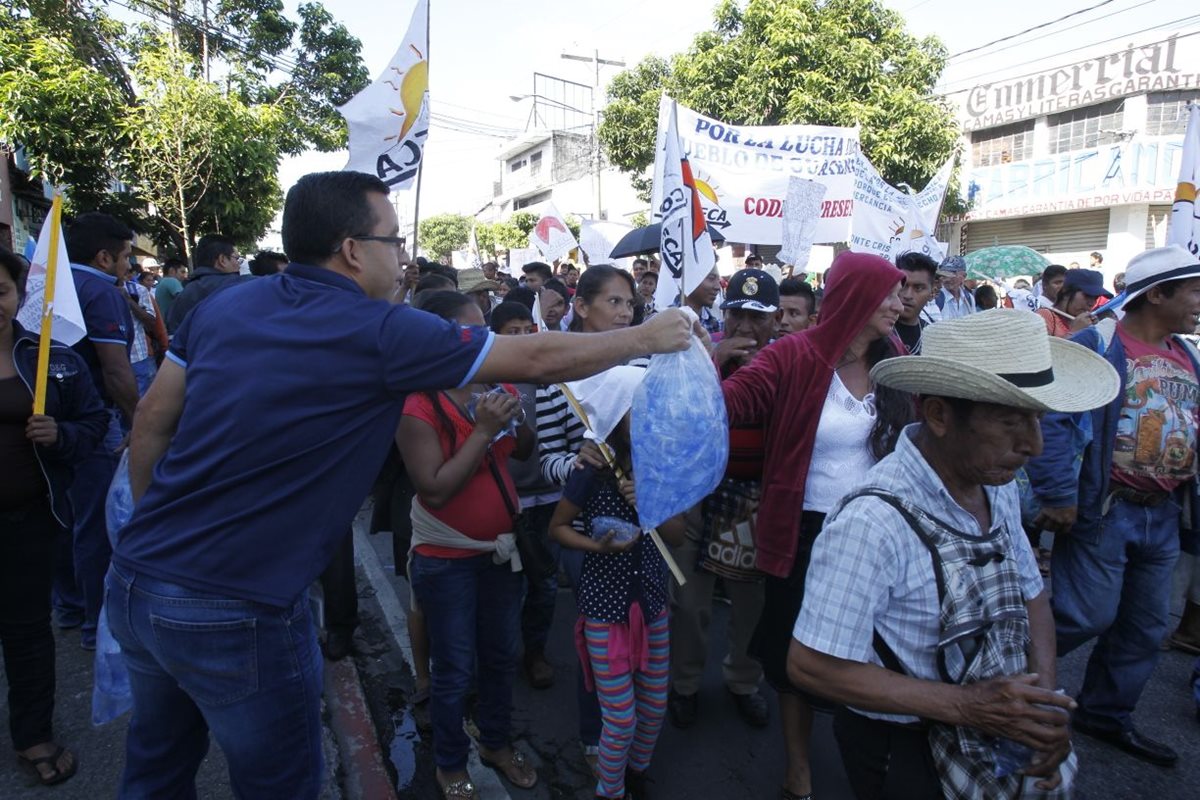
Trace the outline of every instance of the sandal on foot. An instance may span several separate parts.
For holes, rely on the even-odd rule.
[[[477,796],[474,784],[468,779],[463,779],[443,784],[439,784],[444,800],[476,800]]]
[[[795,793],[785,787],[781,788],[780,800],[813,800],[813,794],[810,792],[802,795]]]
[[[55,785],[66,781],[75,775],[78,767],[78,762],[73,753],[61,746],[55,745],[55,749],[52,754],[42,757],[30,757],[17,753],[17,760],[19,767],[43,786]],[[59,769],[59,761],[65,755],[70,755],[70,765],[64,769]],[[44,773],[39,767],[44,766],[49,766],[52,771],[48,774]]]
[[[514,747],[510,756],[505,763],[489,760],[480,751],[480,761],[485,766],[501,773],[512,784],[523,789],[529,789],[536,785],[538,780],[537,772],[529,763],[524,753]]]

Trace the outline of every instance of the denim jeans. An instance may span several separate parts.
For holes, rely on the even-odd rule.
[[[536,582],[527,578],[521,618],[522,637],[526,653],[544,651],[553,621],[559,586],[557,571]],[[556,563],[560,560],[561,546],[549,536],[549,523],[557,504],[549,503],[531,507],[525,511],[534,530],[547,541]]]
[[[81,642],[94,644],[104,587],[105,576],[111,556],[111,547],[106,525],[105,506],[108,492],[119,458],[115,452],[124,437],[119,412],[110,409],[109,427],[102,442],[89,454],[75,464],[74,476],[68,495],[75,515],[71,543],[71,558],[58,560],[53,593],[55,609],[68,613],[82,604],[84,616],[81,632]]]
[[[157,369],[155,360],[152,356],[134,363],[133,362],[132,366],[137,386],[139,397],[144,396],[156,376]]]
[[[306,594],[284,609],[204,592],[153,579],[113,565],[106,580],[106,616],[129,670],[134,708],[127,735],[125,764],[119,798],[196,798],[195,774],[208,749],[210,729],[227,759],[231,787],[238,798],[316,798],[321,785],[323,765],[320,711],[322,664]]]
[[[478,664],[478,702],[475,715],[481,744],[488,749],[499,749],[510,743],[512,692],[518,656],[523,574],[511,571],[510,564],[494,564],[490,553],[459,559],[428,557],[413,553],[410,571],[413,591],[426,618],[432,662],[430,712],[434,736],[435,765],[447,772],[465,769],[470,741],[463,728],[466,697]]]
[[[1179,505],[1170,500],[1156,507],[1139,506],[1116,498],[1094,533],[1085,535],[1074,533],[1056,538],[1052,558],[1052,605],[1056,624],[1058,656],[1062,656],[1097,636],[1098,640],[1087,665],[1077,711],[1095,725],[1115,730],[1132,729],[1131,715],[1160,655],[1160,644],[1168,633],[1172,574],[1179,555]]]

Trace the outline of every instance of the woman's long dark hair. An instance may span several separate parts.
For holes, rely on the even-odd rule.
[[[589,305],[598,297],[606,284],[613,278],[618,276],[624,279],[628,284],[633,297],[637,299],[637,291],[635,283],[631,274],[610,265],[596,265],[590,267],[582,274],[577,283],[576,288],[575,299],[580,300]],[[573,332],[580,332],[584,329],[582,316],[575,314],[568,329]]]
[[[875,459],[879,460],[894,451],[903,427],[915,421],[916,415],[912,394],[879,384],[874,387],[876,417],[868,438],[868,445]],[[900,355],[890,337],[884,337],[871,343],[866,353],[868,368],[872,368],[881,361]]]

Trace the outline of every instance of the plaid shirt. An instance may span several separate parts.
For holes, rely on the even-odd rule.
[[[722,319],[714,314],[710,307],[702,307],[699,316],[700,323],[710,335],[721,333],[723,328]],[[678,297],[672,304],[672,307],[677,308],[682,307]]]
[[[805,601],[794,628],[794,637],[810,648],[841,659],[882,665],[873,648],[873,634],[876,629],[911,676],[932,681],[941,681],[936,659],[941,611],[930,553],[896,510],[880,499],[865,497],[833,510],[814,546],[806,582]],[[954,500],[912,441],[918,425],[907,426],[894,452],[871,469],[861,484],[881,487],[963,531],[979,530],[977,520]],[[992,529],[1008,539],[1004,550],[1013,557],[1026,602],[1043,592],[1043,584],[1032,550],[1022,528],[1018,494],[1014,483],[985,488],[992,511]],[[915,722],[916,717],[863,712],[866,716],[899,722]]]

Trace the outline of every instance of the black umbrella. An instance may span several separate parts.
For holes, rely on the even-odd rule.
[[[654,223],[650,225],[632,230],[621,239],[609,254],[610,258],[621,258],[649,253],[658,252],[661,238],[661,223]],[[725,238],[720,231],[709,225],[707,229],[713,242],[723,242]]]

